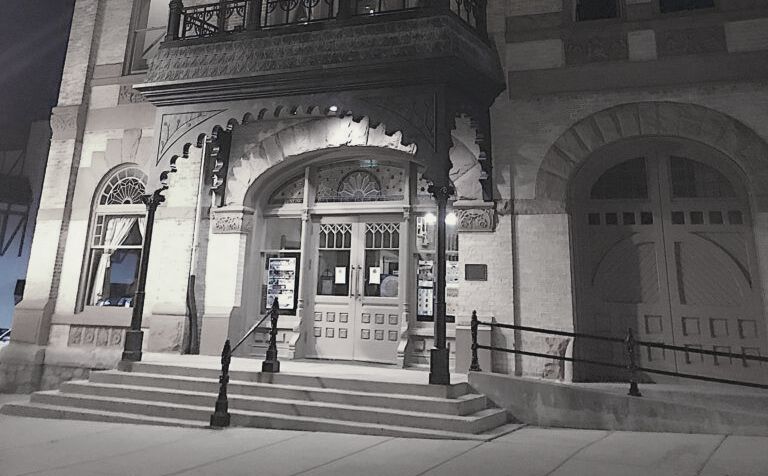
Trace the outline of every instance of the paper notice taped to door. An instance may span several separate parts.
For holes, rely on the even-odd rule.
[[[369,267],[369,284],[377,285],[381,283],[381,268],[379,267]]]
[[[335,267],[335,279],[334,284],[346,284],[346,275],[347,277],[346,267]]]

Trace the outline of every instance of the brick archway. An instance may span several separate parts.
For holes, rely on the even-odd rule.
[[[536,198],[566,204],[570,181],[587,158],[605,145],[626,139],[647,136],[682,137],[705,144],[725,154],[739,166],[747,177],[757,211],[768,211],[768,144],[751,129],[737,120],[723,113],[704,107],[692,104],[668,102],[640,102],[620,105],[600,111],[576,123],[558,138],[548,151],[538,171],[536,183]]]

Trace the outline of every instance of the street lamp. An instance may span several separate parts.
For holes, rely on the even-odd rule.
[[[145,289],[150,248],[152,239],[155,214],[158,206],[164,202],[166,198],[161,194],[169,187],[164,184],[151,194],[142,196],[142,201],[147,209],[146,227],[139,270],[137,286],[133,302],[133,309],[130,329],[126,331],[124,349],[121,361],[117,367],[121,370],[130,370],[131,363],[141,361],[142,353],[143,331],[141,330],[145,297]]]
[[[434,298],[435,311],[434,326],[434,348],[430,350],[430,369],[429,380],[430,384],[446,385],[450,384],[449,361],[449,352],[447,348],[446,327],[446,305],[445,301],[446,279],[446,210],[449,199],[456,192],[451,184],[441,185],[434,184],[429,186],[428,190],[433,196],[437,204],[438,211],[436,219],[437,230],[436,251],[436,275],[437,287]]]

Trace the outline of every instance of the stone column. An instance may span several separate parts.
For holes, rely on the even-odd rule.
[[[296,312],[298,320],[296,325],[293,329],[294,334],[289,343],[289,350],[294,358],[303,357],[304,353],[303,342],[304,328],[307,316],[306,305],[306,298],[305,294],[307,290],[306,284],[309,277],[310,270],[308,269],[310,248],[311,244],[312,228],[309,211],[305,209],[302,215],[301,242],[301,251],[299,265],[299,269],[300,277],[297,291],[298,295]]]
[[[207,355],[219,355],[225,340],[229,337],[231,319],[241,315],[244,268],[247,239],[252,228],[254,211],[246,207],[221,207],[212,211],[211,222],[211,233],[209,238],[205,281],[206,290],[205,305],[200,346],[200,353]]]
[[[57,107],[52,111],[51,126],[53,131],[29,264],[24,300],[17,306],[14,314],[12,343],[0,353],[0,391],[15,391],[24,392],[37,389],[40,385],[51,320],[60,282],[60,276],[81,152],[89,85],[98,46],[98,33],[101,14],[99,0],[77,0],[74,9],[70,35]]]
[[[397,351],[397,359],[399,367],[405,367],[407,346],[409,342],[411,324],[410,295],[411,291],[416,288],[414,280],[415,275],[413,253],[416,247],[412,243],[412,235],[411,231],[413,224],[413,216],[411,211],[411,207],[405,207],[403,214],[403,221],[400,231],[400,240],[401,250],[404,249],[399,261],[400,267],[400,275],[398,292],[403,305],[399,333],[399,341]]]
[[[296,326],[292,329],[294,333],[289,342],[289,347],[290,358],[298,358],[304,356],[304,352],[303,343],[305,342],[304,333],[305,319],[307,311],[305,310],[306,304],[307,281],[311,272],[308,268],[310,261],[309,255],[311,246],[312,228],[309,210],[310,204],[314,203],[314,183],[311,182],[312,174],[311,176],[312,168],[306,167],[305,174],[303,200],[303,204],[300,253],[299,272],[299,282],[297,292],[298,293],[296,314],[297,318]]]

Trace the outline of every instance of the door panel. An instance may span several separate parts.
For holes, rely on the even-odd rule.
[[[330,219],[315,223],[315,233],[318,265],[314,301],[314,322],[308,333],[308,357],[396,363],[403,295],[399,296],[399,268],[402,243],[399,238],[401,223],[392,218],[363,216],[346,219],[347,223],[339,223]]]

